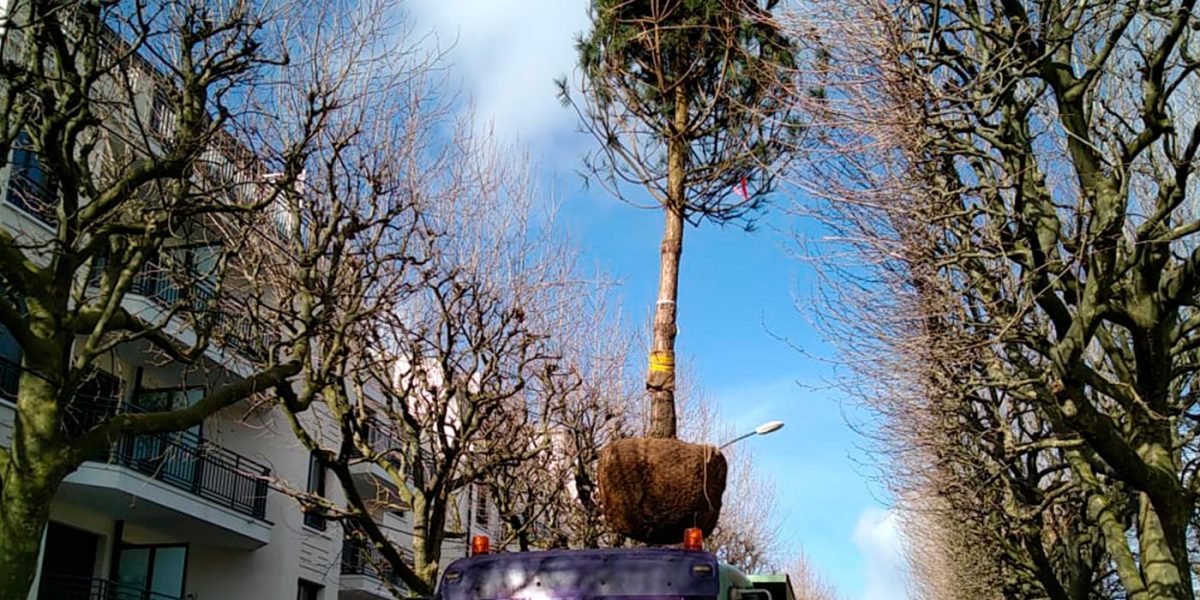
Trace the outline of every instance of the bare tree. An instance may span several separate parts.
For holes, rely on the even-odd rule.
[[[723,560],[749,573],[761,572],[779,567],[784,561],[785,548],[781,547],[778,507],[774,484],[758,470],[752,445],[743,442],[723,450],[729,462],[728,492],[715,530],[705,541],[705,548]],[[720,410],[704,392],[698,382],[698,377],[685,368],[681,370],[680,403],[680,432],[688,438],[716,445],[733,438],[737,432],[723,420]]]
[[[858,261],[836,272],[841,334],[860,381],[857,391],[885,417],[881,437],[900,496],[911,491],[916,507],[932,512],[948,551],[977,547],[1002,565],[991,576],[1004,597],[1095,598],[1194,598],[1195,456],[1196,215],[1189,200],[1199,144],[1193,3],[988,3],[929,1],[825,3],[795,23],[814,42],[813,70],[828,81],[825,98],[798,98],[822,124],[822,146],[801,175],[826,221]]]
[[[585,290],[572,290],[574,310],[563,312],[555,326],[560,344],[559,369],[565,374],[560,391],[544,414],[540,432],[549,442],[538,458],[503,466],[485,474],[506,533],[499,543],[500,548],[513,544],[523,551],[535,548],[597,547],[622,543],[604,525],[597,492],[598,480],[596,469],[600,451],[609,441],[634,434],[636,420],[628,416],[636,410],[636,381],[629,366],[630,347],[625,341],[628,334],[618,316],[608,308],[607,286]]]
[[[344,280],[338,257],[312,253],[280,258],[288,236],[318,235],[325,222],[297,222],[297,205],[310,199],[301,182],[313,156],[352,137],[329,127],[331,116],[354,109],[366,90],[349,88],[374,59],[350,50],[362,47],[381,5],[363,6],[361,24],[333,18],[336,9],[305,11],[293,4],[99,3],[15,0],[0,17],[0,152],[8,172],[9,228],[0,232],[0,323],[20,350],[20,359],[6,361],[6,393],[17,406],[12,439],[0,452],[0,598],[23,598],[34,574],[41,536],[53,497],[64,477],[122,436],[184,430],[231,404],[292,381],[325,350],[336,349],[337,327],[329,321],[340,307],[327,286]],[[215,383],[206,396],[188,407],[142,412],[94,392],[96,373],[111,365],[107,357],[119,353],[137,355],[146,346],[151,360],[205,373]],[[279,267],[279,278],[261,278],[248,256],[267,257]],[[309,77],[334,60],[342,60],[336,77]]]
[[[377,271],[387,276],[366,279],[365,290],[380,286],[379,304],[335,367],[286,402],[298,437],[336,477],[347,500],[345,506],[299,493],[308,510],[342,522],[350,535],[366,538],[409,588],[419,593],[431,592],[442,562],[443,542],[453,533],[467,531],[458,508],[467,490],[551,454],[561,434],[558,421],[579,402],[580,373],[562,360],[575,331],[567,327],[597,317],[581,313],[578,301],[596,283],[577,275],[573,251],[555,232],[553,219],[535,213],[536,194],[523,160],[464,129],[445,146],[435,163],[423,152],[412,153],[412,169],[403,169],[402,180],[419,173],[439,173],[410,183],[419,217],[423,253],[420,261],[398,262],[369,254],[353,266],[358,280]],[[380,510],[403,510],[411,515],[413,554],[409,560],[373,517]],[[351,466],[371,463],[387,473],[387,484],[373,494],[365,494],[355,484]],[[316,417],[303,418],[309,410],[320,410]]]
[[[786,572],[790,579],[796,596],[796,600],[837,600],[842,597],[836,587],[812,565],[811,561],[803,551],[799,551],[792,560]]]

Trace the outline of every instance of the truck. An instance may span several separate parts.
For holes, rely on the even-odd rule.
[[[485,536],[472,537],[471,556],[452,562],[442,574],[436,592],[437,600],[795,600],[790,581],[785,574],[747,575],[703,549],[703,533],[698,529],[687,529],[681,547],[612,548],[608,549],[563,549],[495,554],[489,551],[490,540]]]

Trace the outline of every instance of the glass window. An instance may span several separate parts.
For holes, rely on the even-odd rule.
[[[22,349],[6,327],[0,324],[0,397],[11,401],[15,401],[18,391],[22,353]]]
[[[150,585],[150,592],[175,597],[182,597],[184,589],[184,576],[186,563],[187,551],[186,547],[166,547],[156,549]]]
[[[199,483],[202,437],[202,424],[198,424],[186,430],[152,435],[138,436],[130,442],[127,452],[140,470],[181,482]],[[161,412],[184,409],[194,404],[204,397],[206,389],[202,387],[189,388],[139,389],[131,402],[138,411]]]
[[[142,591],[146,590],[146,585],[150,576],[150,568],[151,548],[127,548],[121,550],[118,567],[118,591],[116,595],[119,600],[133,600],[140,597]]]
[[[121,394],[121,380],[116,376],[94,368],[76,390],[74,397],[65,408],[64,423],[69,431],[76,434],[86,431],[116,412]]]
[[[190,277],[194,282],[195,298],[199,305],[197,308],[204,308],[204,304],[214,298],[217,280],[219,275],[219,263],[221,248],[213,245],[193,247],[188,263]]]
[[[186,408],[194,404],[204,397],[205,388],[200,387],[181,389],[177,388],[169,389],[143,389],[138,392],[135,403],[138,408],[148,412],[167,411]]]
[[[298,587],[297,600],[319,600],[320,598],[323,587],[313,582],[302,579],[298,580]]]
[[[490,518],[487,499],[487,487],[480,485],[476,485],[474,490],[475,496],[475,508],[474,506],[475,522],[479,527],[488,528],[490,523]]]
[[[12,401],[16,400],[19,384],[20,368],[23,352],[22,348],[6,326],[0,325],[0,397]],[[8,291],[5,285],[0,281],[0,292],[8,296],[16,305],[22,315],[27,315],[24,299]]]
[[[119,553],[118,566],[118,586],[113,595],[116,600],[143,600],[151,594],[162,594],[166,597],[183,597],[187,557],[187,546],[133,546],[122,548]]]
[[[307,492],[314,495],[320,496],[324,496],[326,487],[325,485],[326,473],[316,454],[312,452],[309,462]],[[307,526],[322,530],[326,529],[326,522],[318,510],[306,510],[304,516],[304,522]]]
[[[40,160],[34,148],[32,138],[25,132],[21,132],[16,139],[12,151],[12,158],[10,165],[7,198],[10,203],[22,209],[46,223],[53,223],[55,211],[54,205],[56,185],[49,171]]]
[[[165,91],[157,89],[153,96],[152,103],[152,109],[150,121],[151,129],[164,138],[169,138],[173,136],[176,124],[174,111],[170,104],[170,101]]]

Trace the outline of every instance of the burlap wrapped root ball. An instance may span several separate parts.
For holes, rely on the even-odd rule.
[[[607,446],[601,453],[598,465],[601,501],[607,524],[616,532],[637,541],[649,544],[677,544],[682,542],[685,528],[699,527],[707,538],[715,527],[719,516],[726,482],[727,462],[715,446],[691,444],[674,439],[631,438],[617,441]]]

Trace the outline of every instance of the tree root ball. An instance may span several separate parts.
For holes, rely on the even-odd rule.
[[[615,532],[637,541],[649,544],[677,544],[682,542],[685,528],[699,527],[707,538],[716,526],[722,504],[722,495],[726,485],[727,461],[715,446],[686,443],[675,439],[631,438],[616,441],[606,447],[599,457],[598,474],[603,511],[608,524]]]

